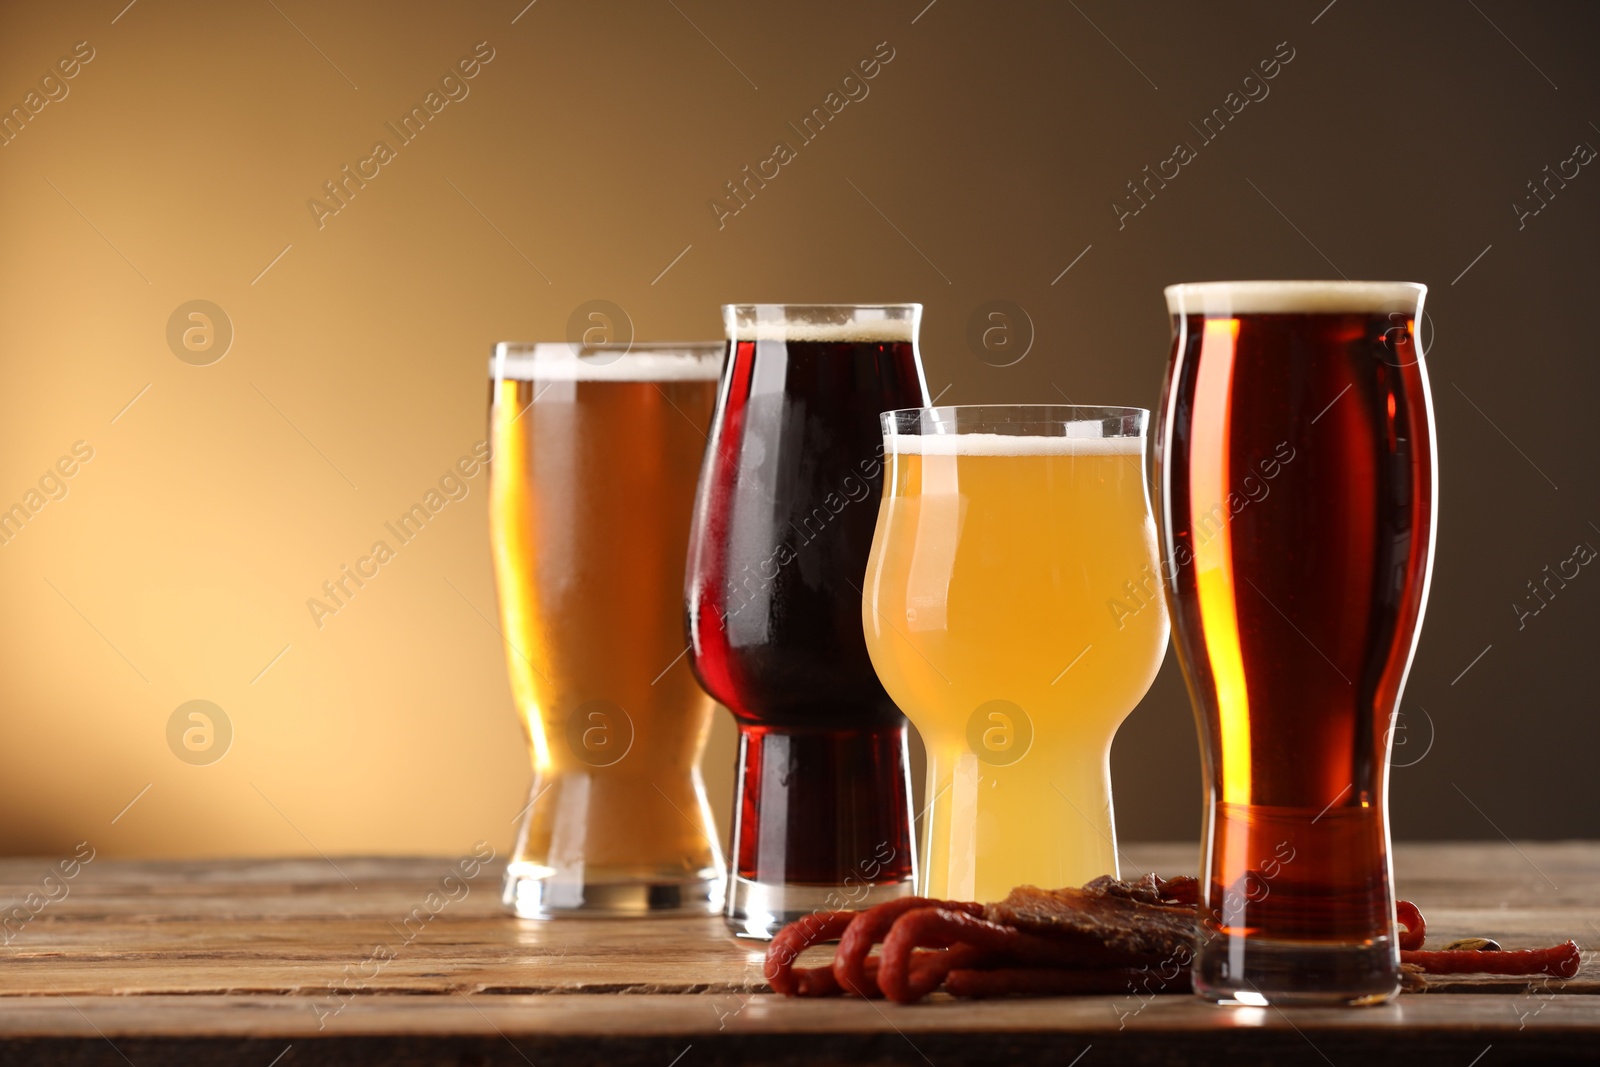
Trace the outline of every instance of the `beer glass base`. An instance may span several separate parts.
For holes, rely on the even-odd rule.
[[[558,877],[550,868],[527,864],[511,864],[505,873],[502,900],[518,917],[540,920],[569,917],[634,917],[652,915],[715,915],[723,910],[725,879],[721,874],[708,871],[688,880],[640,880],[589,882]]]
[[[846,909],[862,910],[883,902],[913,895],[915,885],[909,880],[894,883],[872,884],[858,883],[834,886],[759,883],[735,877],[729,893],[726,919],[735,936],[768,941],[786,925],[813,914]]]
[[[1265,941],[1241,938],[1203,949],[1196,959],[1192,973],[1194,993],[1206,1000],[1247,1006],[1328,1005],[1360,1006],[1384,1003],[1400,992],[1395,945],[1385,937],[1360,945],[1324,945],[1302,942]]]

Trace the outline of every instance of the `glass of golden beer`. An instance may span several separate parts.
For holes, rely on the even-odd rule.
[[[533,756],[534,784],[506,876],[503,899],[522,917],[720,910],[726,876],[698,766],[714,708],[685,663],[681,608],[691,510],[723,356],[722,343],[636,346],[556,344],[499,344],[491,363],[491,541],[510,682]]]
[[[1154,680],[1169,637],[1144,471],[1147,413],[1144,409],[1029,406],[913,408],[883,414],[887,472],[864,588],[862,616],[872,662],[886,689],[919,730],[927,751],[926,811],[918,893],[934,897],[995,902],[1017,885],[1075,886],[1118,870],[1109,768],[1112,737]]]

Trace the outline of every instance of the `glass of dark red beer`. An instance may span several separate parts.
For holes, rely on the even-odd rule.
[[[1326,282],[1240,282],[1179,285],[1165,290],[1175,336],[1157,431],[1158,514],[1165,585],[1176,647],[1198,719],[1208,800],[1202,854],[1202,895],[1193,988],[1205,998],[1250,1004],[1382,1002],[1397,993],[1400,978],[1386,812],[1391,729],[1414,651],[1428,590],[1436,514],[1435,448],[1428,377],[1415,335],[1426,287],[1410,283]]]
[[[914,875],[906,719],[879,682],[867,652],[861,617],[862,586],[879,507],[883,470],[880,412],[929,403],[916,344],[921,305],[725,305],[728,348],[695,504],[686,575],[686,616],[690,664],[703,687],[735,714],[740,738],[726,918],[738,935],[768,939],[784,924],[815,911],[866,906],[911,892]]]

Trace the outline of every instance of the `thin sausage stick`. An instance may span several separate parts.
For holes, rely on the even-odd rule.
[[[844,991],[870,997],[881,996],[875,977],[870,977],[865,973],[872,947],[884,937],[898,919],[908,911],[930,907],[982,916],[982,906],[974,903],[939,900],[919,897],[908,897],[882,903],[861,913],[848,927],[841,939],[834,956],[833,971],[838,983]]]
[[[815,980],[797,976],[806,974],[806,968],[797,973],[794,964],[804,950],[820,942],[838,939],[859,913],[852,911],[817,912],[787,925],[775,935],[768,948],[764,966],[764,976],[775,992],[790,996],[802,995],[802,984],[808,984],[816,990],[824,987]],[[824,991],[803,995],[827,995]],[[832,971],[830,967],[814,969]]]
[[[926,907],[906,912],[896,921],[885,938],[879,959],[878,984],[884,995],[898,1003],[911,1003],[927,994],[913,980],[911,961],[916,948],[944,948],[958,944],[989,956],[1016,963],[1052,965],[1065,967],[1082,966],[1082,951],[1076,947],[982,919],[966,913]]]
[[[1475,950],[1400,951],[1401,962],[1415,964],[1430,974],[1460,974],[1477,973],[1514,976],[1543,974],[1560,978],[1572,978],[1577,974],[1581,961],[1580,950],[1574,941],[1568,940],[1565,944],[1538,949],[1486,951]]]
[[[1405,927],[1405,932],[1398,937],[1399,947],[1402,951],[1416,951],[1422,948],[1426,934],[1426,922],[1421,912],[1413,902],[1400,900],[1395,903],[1397,922]]]

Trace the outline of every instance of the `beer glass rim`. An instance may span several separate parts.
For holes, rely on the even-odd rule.
[[[856,343],[916,343],[922,311],[921,303],[845,304],[813,303],[784,304],[777,303],[725,304],[722,308],[726,336],[730,340],[772,340]]]
[[[497,342],[488,363],[492,380],[609,381],[714,380],[719,377],[727,342],[711,341],[581,343],[564,341]]]
[[[857,304],[847,303],[813,302],[785,303],[756,303],[730,303],[721,305],[724,313],[745,311],[770,312],[804,312],[898,310],[920,313],[924,306],[919,302],[898,302]]]
[[[1408,310],[1419,311],[1427,292],[1426,284],[1400,281],[1335,280],[1247,280],[1177,283],[1163,289],[1170,315],[1202,314],[1211,317],[1231,317],[1236,314],[1357,312],[1382,313]]]
[[[886,443],[892,448],[895,437],[933,435],[1003,435],[1025,437],[1054,437],[1080,440],[1143,439],[1148,435],[1149,409],[1130,406],[1038,404],[1008,404],[1004,405],[954,405],[897,409],[883,412],[880,416]]]

